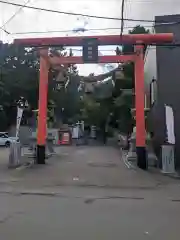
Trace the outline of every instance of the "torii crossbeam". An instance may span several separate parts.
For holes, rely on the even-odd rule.
[[[162,34],[137,34],[118,36],[120,35],[94,36],[63,37],[47,38],[38,38],[16,39],[14,40],[14,44],[21,45],[28,47],[40,47],[40,71],[39,94],[39,109],[38,124],[37,147],[37,164],[45,164],[45,156],[46,134],[47,103],[48,83],[48,75],[49,67],[62,64],[83,64],[83,57],[56,57],[48,56],[48,47],[57,46],[82,46],[85,40],[91,39],[95,39],[98,45],[113,45],[130,44],[135,45],[133,54],[129,55],[107,56],[98,56],[97,61],[99,63],[117,63],[133,61],[135,64],[135,97],[136,119],[136,141],[137,163],[139,167],[143,169],[147,169],[146,142],[145,120],[144,109],[144,45],[157,44],[171,43],[173,40],[173,34],[169,33]]]

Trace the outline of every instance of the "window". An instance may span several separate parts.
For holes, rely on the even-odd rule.
[[[0,133],[0,138],[8,138],[8,135]]]

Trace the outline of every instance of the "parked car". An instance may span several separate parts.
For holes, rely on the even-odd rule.
[[[9,147],[12,141],[17,141],[18,143],[19,139],[15,137],[9,137],[7,132],[0,132],[0,146],[2,146]]]

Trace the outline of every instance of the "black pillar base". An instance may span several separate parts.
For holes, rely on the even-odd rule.
[[[36,163],[39,164],[45,164],[45,156],[46,158],[45,151],[45,146],[43,146],[37,145],[36,159]]]
[[[145,170],[149,169],[148,168],[147,154],[146,149],[145,147],[136,147],[137,161],[137,166],[142,169]]]

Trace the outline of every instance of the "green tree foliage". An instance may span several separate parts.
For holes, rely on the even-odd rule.
[[[20,96],[24,96],[30,102],[33,107],[37,106],[38,86],[38,81],[37,81],[39,73],[39,64],[37,56],[33,50],[34,49],[25,49],[20,47],[18,48],[10,43],[10,45],[6,44],[1,44],[0,65],[0,84],[1,88],[0,103],[2,105],[8,120],[7,122],[7,126],[15,122],[16,120],[16,109],[15,105]]]
[[[131,31],[130,29],[129,34],[148,34],[149,32],[150,31],[146,29],[142,26],[139,25],[135,26]],[[134,52],[134,47],[133,45],[125,44],[127,45],[123,45],[122,48],[122,53],[125,54],[130,54]],[[145,52],[146,50],[146,45],[145,47]]]
[[[112,124],[117,127],[118,125],[119,130],[123,132],[127,132],[131,131],[134,121],[132,118],[130,109],[134,107],[134,79],[135,81],[134,74],[134,63],[127,63],[123,65],[124,79],[123,81],[116,81],[115,84],[115,88],[113,92],[114,102],[114,108],[112,120]],[[117,55],[126,54],[132,54],[134,51],[134,47],[133,45],[125,44],[127,45],[123,45],[121,49],[119,48],[116,49],[116,53]],[[146,30],[143,26],[138,25],[133,29],[129,31],[129,34],[148,34],[150,30]],[[146,45],[144,50],[145,52],[146,50]],[[132,90],[133,91],[128,91],[128,90]]]
[[[5,126],[3,127],[5,131],[5,129],[16,122],[16,116],[17,112],[16,107],[16,102],[21,95],[27,99],[31,109],[38,109],[38,99],[39,77],[39,55],[36,49],[30,48],[18,47],[12,44],[1,44],[0,48],[0,104],[3,109],[3,113],[7,120]],[[49,76],[49,89],[48,98],[51,103],[52,100],[55,104],[55,106],[58,106],[58,97],[59,93],[57,89],[54,87],[55,79],[59,71],[57,71],[50,69]],[[77,74],[77,70],[75,66],[71,66],[67,66],[64,70],[65,73],[70,71],[70,67],[72,73]],[[57,53],[61,53],[65,55],[69,54],[61,48],[57,49],[51,49],[53,54]],[[62,105],[66,105],[62,97],[61,101]],[[24,117],[29,116],[29,112],[25,112]],[[52,109],[51,111],[51,118],[52,120]],[[68,108],[68,106],[65,107]]]

